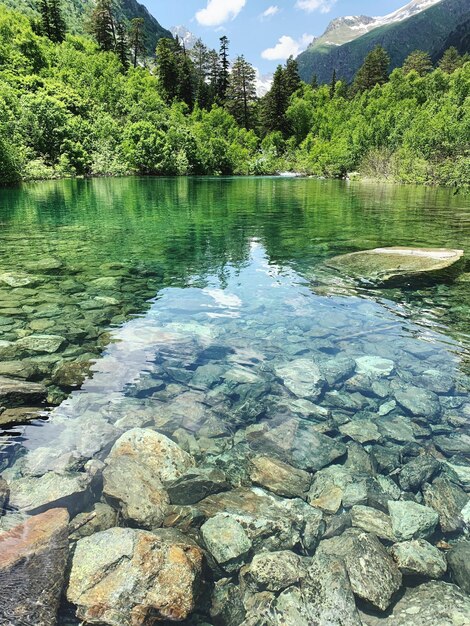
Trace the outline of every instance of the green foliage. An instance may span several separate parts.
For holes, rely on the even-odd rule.
[[[377,85],[383,85],[388,79],[388,68],[390,64],[390,57],[383,47],[378,46],[366,56],[363,64],[356,74],[352,87],[352,93],[361,93],[371,89]]]

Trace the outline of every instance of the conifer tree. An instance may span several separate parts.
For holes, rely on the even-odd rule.
[[[336,79],[336,69],[333,70],[332,78],[330,83],[330,87],[329,91],[330,99],[333,99],[335,95],[336,91],[337,80]]]
[[[288,97],[290,97],[300,89],[302,85],[302,81],[299,74],[299,70],[297,61],[291,55],[287,60],[284,72],[284,76],[285,86],[287,93]]]
[[[40,0],[39,5],[39,10],[41,18],[41,29],[44,35],[51,39],[51,34],[52,34],[50,14],[49,0]]]
[[[210,99],[212,103],[217,100],[219,85],[221,71],[220,60],[219,56],[216,50],[210,50],[208,54],[208,62],[209,68],[208,72],[209,84]]]
[[[439,68],[443,71],[449,74],[453,73],[457,69],[463,64],[462,58],[458,51],[455,47],[449,47],[444,53],[442,57],[439,62]]]
[[[227,91],[229,84],[230,71],[229,50],[229,42],[228,37],[224,36],[220,38],[220,50],[219,54],[220,66],[220,72],[218,84],[218,96],[219,102],[223,104],[226,99]]]
[[[179,45],[178,41],[166,38],[162,38],[158,42],[156,50],[157,75],[162,96],[167,103],[171,103],[178,95],[179,89],[179,66],[177,56],[177,52]]]
[[[254,67],[242,56],[237,57],[233,65],[227,92],[227,107],[239,124],[248,129],[252,126],[252,107],[256,99],[256,73]]]
[[[132,63],[134,68],[136,68],[140,57],[145,57],[146,51],[146,47],[144,27],[145,22],[143,18],[135,18],[131,20],[129,32],[129,42],[132,54]]]
[[[381,85],[387,82],[388,78],[388,70],[390,63],[390,57],[384,48],[379,45],[370,52],[366,57],[362,66],[358,71],[354,80],[353,87],[353,94],[360,93],[371,89],[376,85]]]
[[[60,43],[65,40],[66,30],[66,24],[63,16],[61,4],[61,0],[49,0],[49,9],[51,30],[52,34],[51,39],[56,43]]]
[[[119,21],[116,25],[116,53],[125,71],[128,69],[130,64],[129,57],[129,43],[126,28],[123,22]]]
[[[288,97],[285,84],[284,69],[280,64],[274,74],[271,88],[264,98],[262,109],[262,119],[264,128],[267,132],[274,131],[280,131],[285,137],[288,133],[289,126],[285,116],[288,105]]]
[[[178,85],[177,96],[179,100],[186,103],[191,111],[194,105],[193,84],[193,76],[194,72],[192,63],[183,45],[180,50],[178,56]]]
[[[103,51],[112,51],[116,49],[116,37],[115,24],[113,12],[113,8],[111,0],[97,0],[94,8],[92,12],[89,27],[90,32],[95,38],[98,44]]]
[[[310,83],[310,85],[314,90],[318,88],[319,84],[318,82],[318,78],[317,74],[314,73],[312,76]]]
[[[426,52],[421,50],[415,50],[406,58],[402,67],[404,75],[408,74],[412,71],[416,71],[420,76],[424,76],[433,70],[433,67],[430,55]]]

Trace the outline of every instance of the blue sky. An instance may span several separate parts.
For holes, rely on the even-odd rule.
[[[372,16],[387,14],[406,4],[408,0],[151,0],[141,0],[164,27],[184,25],[203,40],[208,45],[218,48],[218,38],[226,33],[231,42],[231,56],[242,54],[263,73],[272,72],[287,52],[299,52],[306,47],[310,38],[321,34],[331,19],[341,16],[362,14]]]

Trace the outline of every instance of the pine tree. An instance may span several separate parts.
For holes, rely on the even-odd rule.
[[[178,41],[166,38],[162,38],[158,42],[156,50],[157,74],[161,93],[166,102],[170,103],[178,96],[179,88],[179,65],[177,56],[179,45]]]
[[[194,104],[193,81],[194,71],[193,65],[184,47],[182,47],[178,56],[178,83],[177,96],[178,100],[186,103],[191,111]]]
[[[289,125],[286,119],[286,113],[289,101],[285,84],[284,69],[280,64],[274,74],[271,88],[264,98],[262,106],[262,120],[264,129],[268,132],[275,131],[280,131],[285,137],[288,133]]]
[[[211,90],[209,84],[211,76],[211,71],[210,52],[201,39],[198,39],[189,53],[190,58],[192,62],[194,70],[195,101],[200,108],[209,108],[211,103]]]
[[[50,12],[49,0],[40,0],[39,5],[39,11],[41,18],[41,29],[44,35],[51,39],[52,37],[52,32]]]
[[[337,82],[336,75],[336,69],[333,70],[332,78],[330,83],[330,87],[329,92],[330,99],[333,99],[335,95],[336,91],[336,86]]]
[[[129,43],[126,28],[123,22],[119,21],[116,25],[116,53],[123,67],[127,72],[130,64],[129,57]]]
[[[143,18],[135,18],[131,20],[129,32],[129,42],[132,54],[132,63],[134,68],[136,68],[140,57],[145,57],[146,51],[146,47],[144,27],[145,23]]]
[[[312,76],[310,83],[310,85],[314,90],[318,88],[319,84],[318,82],[318,78],[317,74],[314,73]]]
[[[209,74],[208,72],[209,82],[209,88],[211,104],[217,100],[219,87],[220,77],[221,72],[220,59],[218,53],[214,50],[210,50],[208,54]]]
[[[89,27],[90,32],[95,38],[98,44],[103,51],[112,51],[116,49],[116,36],[113,12],[113,8],[111,0],[97,0],[94,8],[92,12]]]
[[[421,50],[415,50],[406,58],[402,67],[404,75],[408,74],[412,71],[416,71],[420,76],[424,76],[432,71],[433,67],[430,55],[426,52]]]
[[[289,98],[300,89],[302,85],[302,81],[299,74],[299,70],[297,61],[291,56],[287,59],[286,66],[284,72],[284,77],[286,90]]]
[[[49,0],[49,8],[50,22],[51,34],[50,39],[56,43],[60,43],[65,40],[66,30],[66,25],[65,21],[63,17],[62,9],[60,0]]]
[[[227,107],[237,121],[247,129],[251,128],[252,112],[252,106],[256,100],[256,72],[252,65],[242,56],[237,57],[233,65],[227,92]]]
[[[449,74],[453,73],[457,69],[463,64],[462,58],[458,51],[455,47],[449,47],[444,53],[442,57],[439,62],[439,68],[443,71]]]
[[[381,46],[376,46],[366,57],[362,66],[358,71],[355,77],[352,90],[353,94],[363,92],[372,89],[376,84],[381,85],[387,82],[388,78],[388,70],[390,63],[390,58],[385,49]]]
[[[230,76],[229,47],[229,42],[228,37],[224,36],[220,38],[220,50],[219,54],[220,66],[220,72],[218,84],[218,91],[217,93],[219,101],[221,104],[225,103]]]

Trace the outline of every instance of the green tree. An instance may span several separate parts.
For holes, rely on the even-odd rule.
[[[123,22],[119,21],[116,25],[116,53],[125,71],[130,67],[129,55],[129,43],[126,28]]]
[[[406,58],[402,67],[403,71],[405,75],[413,71],[417,72],[420,76],[424,76],[432,71],[433,71],[433,67],[430,55],[426,52],[421,50],[415,50]]]
[[[457,69],[463,65],[462,58],[458,51],[455,47],[449,47],[444,53],[438,64],[440,69],[446,73],[451,74]]]
[[[289,100],[285,84],[284,73],[283,67],[279,65],[274,74],[271,88],[264,98],[262,105],[262,119],[264,128],[266,132],[279,131],[285,136],[288,134],[289,126],[286,115]]]
[[[178,43],[171,39],[163,38],[158,41],[156,52],[156,72],[160,88],[160,92],[167,103],[171,103],[177,97],[179,89],[179,65],[177,55]]]
[[[319,85],[318,81],[318,77],[317,74],[314,73],[310,81],[310,85],[312,88],[313,89],[317,89]]]
[[[184,47],[179,49],[177,57],[178,67],[178,81],[177,98],[188,106],[191,111],[194,103],[193,80],[194,72],[193,65]]]
[[[225,35],[220,38],[219,64],[220,70],[218,78],[218,85],[217,94],[219,102],[223,104],[225,102],[229,84],[230,74],[229,47],[229,39]]]
[[[352,88],[353,94],[370,90],[376,85],[382,85],[388,81],[388,70],[390,63],[390,58],[385,49],[381,46],[376,46],[366,57],[362,66],[358,71],[355,77]]]
[[[285,86],[288,97],[290,97],[300,89],[302,85],[302,81],[299,74],[299,70],[297,61],[291,55],[287,60],[284,72],[284,76]]]
[[[335,95],[336,91],[337,80],[336,77],[336,69],[333,70],[332,78],[330,83],[330,87],[329,92],[330,99],[333,99]]]
[[[90,32],[94,37],[102,51],[112,51],[116,49],[116,36],[115,21],[112,0],[96,0],[96,3],[91,14],[90,21],[88,27]]]
[[[242,56],[237,57],[233,65],[226,97],[227,108],[239,123],[247,129],[252,128],[252,111],[253,105],[256,100],[256,72],[252,65]]]
[[[144,27],[145,22],[143,18],[135,18],[131,20],[129,32],[129,43],[131,51],[133,68],[136,68],[140,57],[144,57],[146,53],[146,45]]]
[[[60,43],[65,40],[66,30],[66,25],[65,20],[63,16],[61,4],[60,0],[49,0],[50,28],[51,26],[51,40],[56,43]]]

